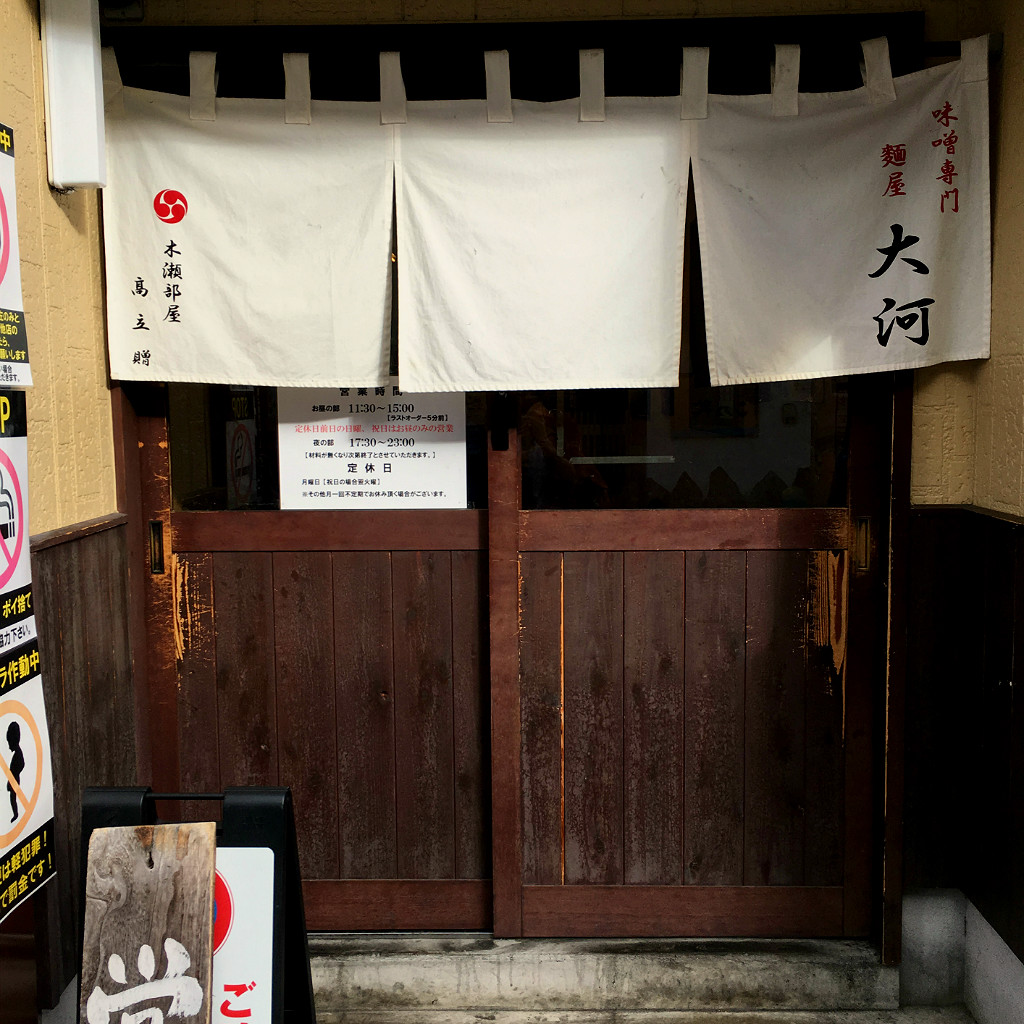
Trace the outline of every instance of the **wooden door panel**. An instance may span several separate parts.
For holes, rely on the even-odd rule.
[[[489,878],[491,873],[490,856],[489,746],[489,690],[485,683],[489,673],[486,608],[483,599],[487,592],[486,555],[479,551],[451,551],[452,578],[451,589],[453,698],[454,730],[455,876],[459,878]]]
[[[621,552],[571,552],[563,556],[564,712],[564,871],[566,884],[623,883],[623,744],[622,557]]]
[[[391,560],[388,552],[336,552],[333,556],[334,588],[334,658],[337,680],[337,743],[339,774],[339,819],[342,833],[340,878],[398,878],[396,811],[395,700],[392,609],[393,605]]]
[[[844,761],[844,704],[846,676],[847,615],[846,610],[848,558],[838,551],[812,552],[810,564],[807,654],[805,669],[805,746],[807,763],[819,766],[819,770],[807,772],[805,779],[804,808],[805,883],[811,885],[839,885],[843,879]]]
[[[843,761],[841,724],[844,689],[844,552],[807,550],[603,551],[523,552],[520,568],[523,804],[523,934],[726,934],[843,935],[842,815]]]
[[[684,732],[684,882],[693,885],[740,885],[743,879],[743,778],[746,564],[745,551],[691,551],[686,553]]]
[[[526,886],[523,891],[523,934],[529,936],[597,937],[606,936],[679,936],[712,937],[733,936],[806,937],[843,935],[843,888],[784,886],[566,886]]]
[[[684,552],[641,552],[624,553],[624,673],[623,696],[624,740],[624,884],[678,884],[682,881],[683,791],[684,600],[685,558]]]
[[[185,792],[212,792],[218,790],[220,775],[215,635],[213,612],[213,556],[205,553],[186,557],[176,557],[172,564],[174,598],[178,610],[174,640],[178,675],[177,720],[177,743],[180,759],[180,788]],[[189,816],[200,808],[186,805],[185,811]]]
[[[292,786],[301,870],[305,878],[335,878],[340,876],[339,818],[337,799],[338,783],[334,650],[333,577],[330,552],[278,552],[273,555],[275,640],[280,778]]]
[[[526,884],[559,885],[563,880],[562,826],[564,803],[561,751],[563,739],[562,580],[562,554],[553,552],[527,552],[522,555],[520,593],[521,608],[520,659],[521,694],[522,848],[523,879]]]
[[[216,608],[215,659],[219,763],[229,768],[224,785],[277,785],[279,776],[274,630],[273,561],[271,554],[258,552],[218,552],[213,554],[213,588],[211,616]]]
[[[803,784],[805,771],[803,725],[807,557],[803,551],[759,552],[747,553],[747,596],[745,691],[744,810],[744,885],[799,885],[803,878]]]
[[[487,746],[486,557],[481,551],[368,551],[232,551],[219,544],[214,551],[175,554],[180,736],[183,784],[191,791],[215,791],[234,784],[286,784],[293,789],[309,926],[315,929],[486,928],[490,923],[489,763]],[[243,548],[248,539],[244,528],[234,539]]]
[[[396,746],[403,756],[396,758],[398,798],[397,816],[399,849],[398,876],[405,878],[441,878],[455,875],[453,713],[451,649],[451,564],[448,552],[400,552],[392,555],[396,631],[395,638]]]

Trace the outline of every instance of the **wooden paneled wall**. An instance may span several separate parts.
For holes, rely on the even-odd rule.
[[[182,789],[187,792],[216,791],[231,785],[288,785],[293,788],[303,879],[481,879],[490,877],[486,619],[486,553],[481,551],[361,551],[179,552],[174,560],[179,664],[178,723]]]
[[[132,682],[128,619],[128,575],[125,516],[117,515],[31,538],[33,587],[54,777],[57,878],[36,899],[39,963],[40,1006],[53,1006],[78,969],[81,794],[86,785],[129,786],[136,784],[136,709]]]
[[[524,802],[524,882],[531,885],[835,886],[843,885],[843,732],[845,633],[843,554],[830,551],[542,551],[523,554],[522,625],[522,751]]]

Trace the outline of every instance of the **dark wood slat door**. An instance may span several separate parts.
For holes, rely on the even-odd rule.
[[[289,784],[293,792],[308,923],[313,930],[484,929],[491,925],[489,774],[487,739],[486,557],[482,551],[216,551],[174,553],[179,697],[176,708],[180,764],[178,776],[155,779],[158,789],[210,792],[235,784]],[[229,543],[245,548],[246,536],[234,534]]]
[[[151,730],[163,740],[152,760],[157,790],[215,791],[229,785],[286,784],[294,791],[309,926],[314,930],[489,929],[500,935],[864,935],[871,928],[872,682],[884,660],[884,614],[878,617],[884,529],[867,548],[871,571],[855,567],[854,526],[863,507],[876,519],[885,505],[885,424],[868,433],[875,469],[851,473],[873,496],[865,505],[852,485],[848,508],[775,509],[523,510],[519,447],[490,452],[488,511],[389,513],[184,512],[170,508],[165,419],[140,416],[147,519],[163,527],[168,572],[144,578],[152,648],[146,659]]]
[[[886,617],[878,567],[884,563],[887,457],[865,445],[853,447],[848,507],[799,509],[521,510],[517,529],[520,571],[516,589],[492,590],[492,644],[507,644],[507,622],[518,621],[519,677],[493,681],[492,700],[504,708],[513,700],[520,709],[519,728],[494,731],[494,786],[519,789],[520,815],[495,820],[495,878],[519,869],[521,889],[495,885],[495,911],[500,935],[863,936],[871,930],[872,768],[872,680],[885,658],[878,627]],[[885,420],[893,405],[866,386],[858,390],[857,416]],[[493,480],[509,479],[520,457],[515,447],[490,453]],[[875,537],[854,549],[861,512],[871,515]],[[885,437],[885,424],[853,430],[853,441]],[[874,383],[879,394],[892,382]]]
[[[138,411],[143,518],[163,528],[165,572],[144,571],[148,644],[144,645],[150,730],[160,741],[153,757],[152,785],[159,792],[216,792],[235,785],[288,785],[293,792],[308,925],[312,930],[488,929],[492,921],[489,731],[488,565],[486,513],[480,511],[351,513],[252,511],[189,512],[171,507],[166,410],[157,402]],[[186,803],[167,812],[194,818],[209,817],[210,805]]]
[[[740,550],[732,551],[523,553],[522,753],[524,884],[523,930],[527,934],[718,934],[843,935],[841,722],[844,678],[821,670],[820,639],[841,646],[846,642],[838,605],[819,605],[829,592],[813,586],[812,565],[846,562],[842,552]]]

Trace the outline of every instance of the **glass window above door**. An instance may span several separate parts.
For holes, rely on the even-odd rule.
[[[520,399],[524,508],[709,508],[842,506],[846,504],[847,396],[844,380],[797,381],[711,388],[686,375],[677,389],[565,391],[524,393]]]

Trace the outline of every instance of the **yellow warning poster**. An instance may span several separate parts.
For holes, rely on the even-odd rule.
[[[28,521],[25,393],[0,390],[0,921],[50,879],[54,875],[53,790],[49,739],[45,714],[38,640],[32,598]]]

